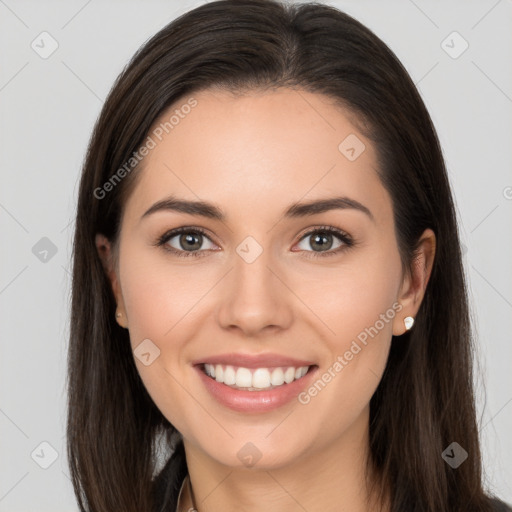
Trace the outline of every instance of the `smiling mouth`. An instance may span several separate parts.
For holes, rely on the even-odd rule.
[[[243,367],[239,367],[231,365],[202,363],[198,366],[210,378],[233,389],[247,391],[267,391],[285,386],[297,380],[301,379],[313,369],[318,365],[313,365],[297,367],[289,366],[274,367],[270,368],[264,367],[251,369]]]

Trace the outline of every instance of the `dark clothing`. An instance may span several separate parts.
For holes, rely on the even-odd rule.
[[[156,503],[156,509],[152,512],[174,512],[176,508],[179,491],[182,483],[188,472],[187,469],[183,443],[179,443],[177,447],[174,455],[167,463],[154,482],[153,490]],[[492,512],[512,512],[512,507],[508,504],[496,498],[488,498],[492,504]]]
[[[492,501],[493,505],[493,512],[512,512],[512,507],[506,503],[497,499],[493,499]]]

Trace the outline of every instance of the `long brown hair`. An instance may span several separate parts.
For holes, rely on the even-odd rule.
[[[169,446],[177,431],[154,405],[137,372],[127,331],[115,323],[115,299],[95,246],[95,233],[105,234],[116,248],[124,203],[136,184],[137,167],[123,173],[123,180],[111,180],[144,142],[153,123],[166,108],[200,90],[216,86],[238,93],[265,88],[290,87],[328,95],[352,113],[362,133],[376,144],[379,177],[392,198],[397,239],[404,272],[410,271],[419,237],[427,227],[436,233],[437,249],[431,277],[413,329],[392,342],[388,363],[379,387],[370,401],[370,466],[382,474],[382,490],[389,488],[393,512],[482,512],[492,510],[482,487],[481,460],[474,400],[472,368],[473,342],[455,210],[442,153],[430,116],[409,75],[394,54],[374,33],[345,13],[323,4],[284,5],[272,0],[222,0],[204,4],[166,25],[138,51],[115,82],[95,127],[83,167],[78,199],[73,258],[72,305],[68,370],[68,401],[67,446],[71,475],[80,510],[98,512],[175,510],[178,489],[187,471],[182,441],[178,443],[163,470],[156,470],[160,446]],[[442,459],[442,451],[455,440],[470,456],[455,470]]]

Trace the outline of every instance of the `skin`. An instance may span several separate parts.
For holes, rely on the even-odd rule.
[[[197,510],[334,511],[367,511],[364,466],[368,451],[369,401],[377,387],[385,367],[392,337],[405,333],[404,317],[415,317],[424,295],[435,253],[435,234],[426,229],[411,276],[402,275],[390,196],[378,178],[374,146],[351,123],[348,116],[326,96],[283,88],[271,92],[251,92],[239,97],[217,90],[193,94],[199,104],[146,156],[140,182],[128,200],[123,213],[117,269],[114,264],[109,241],[98,233],[96,244],[109,276],[121,316],[117,321],[129,330],[132,348],[148,337],[160,350],[160,355],[149,367],[134,359],[147,390],[165,417],[182,433],[191,483]],[[274,352],[317,362],[321,374],[348,350],[358,334],[374,324],[394,304],[401,304],[402,308],[322,390],[305,405],[294,401],[274,411],[248,415],[227,409],[212,398],[191,366],[192,360],[227,352],[261,353]],[[210,233],[201,246],[203,257],[180,258],[152,244],[169,229],[183,226],[202,227]],[[345,195],[370,208],[375,221],[356,209],[336,209],[305,218],[285,219],[281,213],[292,203]],[[173,211],[161,211],[139,220],[152,204],[172,193],[180,198],[213,202],[227,214],[225,222]],[[311,228],[332,226],[348,233],[358,244],[332,256],[312,258],[314,235],[302,238]],[[250,265],[236,253],[237,246],[250,234],[261,246],[264,252]],[[350,134],[355,134],[367,147],[355,161],[349,161],[337,147]],[[261,452],[261,459],[251,468],[245,467],[236,454],[249,441]],[[184,251],[177,236],[166,243]],[[184,510],[191,506],[190,496],[185,492]],[[333,249],[344,244],[332,236]],[[167,120],[175,105],[161,117]]]

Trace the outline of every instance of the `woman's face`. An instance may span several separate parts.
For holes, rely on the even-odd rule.
[[[112,280],[123,324],[129,331],[138,371],[154,402],[190,445],[220,463],[232,466],[257,464],[263,467],[279,467],[332,446],[342,439],[360,439],[366,431],[370,401],[385,368],[392,335],[404,333],[403,317],[416,315],[422,292],[413,289],[414,282],[402,277],[390,197],[377,176],[375,149],[334,103],[322,95],[283,89],[271,92],[255,92],[236,98],[223,91],[194,93],[194,107],[180,109],[187,99],[173,106],[155,124],[150,134],[155,144],[145,158],[140,180],[125,206],[119,245],[119,274]],[[266,387],[273,381],[277,387],[266,391],[233,389],[220,381],[219,364],[228,383],[235,381],[242,387]],[[172,197],[174,201],[209,203],[210,207],[165,208],[163,202]],[[215,379],[204,374],[201,363],[210,361],[217,371]],[[159,247],[157,241],[175,228],[187,228],[185,233],[168,236]],[[178,109],[179,113],[165,129],[161,127]],[[312,367],[303,378],[300,366]],[[147,213],[155,203],[163,206]],[[322,201],[333,200],[323,208]]]

